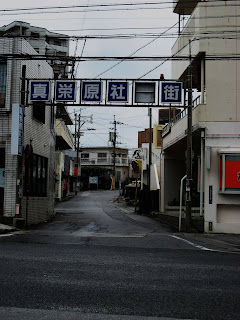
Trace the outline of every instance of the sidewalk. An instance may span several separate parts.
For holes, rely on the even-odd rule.
[[[216,247],[225,251],[238,252],[240,253],[240,234],[229,234],[207,233],[190,233],[178,232],[176,229],[176,234],[180,237],[182,237],[189,240],[189,241],[202,243],[203,246],[211,245]],[[125,200],[121,197],[111,202],[133,219],[137,221],[143,222],[145,218],[148,218],[156,221],[160,221],[154,218],[154,214],[153,216],[149,215],[142,215],[135,213],[135,209],[134,206],[127,204]],[[158,222],[161,223],[163,222]]]
[[[12,226],[1,224],[0,225],[0,235],[3,234],[9,233],[11,232],[18,231],[20,230]]]

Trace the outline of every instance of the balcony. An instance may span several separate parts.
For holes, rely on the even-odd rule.
[[[57,119],[56,122],[56,149],[61,150],[73,149],[73,135],[65,124],[63,120],[59,119]]]
[[[91,158],[81,158],[81,165],[92,165],[103,166],[107,165],[109,166],[113,166],[114,162],[113,163],[113,158],[95,158],[97,159]],[[128,166],[128,163],[127,159],[116,158],[115,161],[116,166]]]

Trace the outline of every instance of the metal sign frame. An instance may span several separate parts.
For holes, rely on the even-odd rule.
[[[65,103],[69,106],[76,106],[107,107],[146,107],[169,108],[172,103],[166,104],[161,104],[160,99],[161,96],[160,87],[161,82],[176,82],[180,83],[179,81],[168,79],[169,80],[151,79],[133,79],[129,78],[125,79],[115,79],[111,78],[99,79],[86,78],[64,79],[51,79],[23,78],[21,79],[27,81],[27,101],[26,106],[30,105],[34,102],[29,100],[29,86],[33,81],[38,82],[45,81],[49,81],[50,86],[50,95],[51,93],[51,88],[54,86],[53,92],[55,92],[56,82],[59,81],[75,81],[76,85],[75,90],[75,96],[77,96],[76,88],[78,88],[77,82],[81,83],[80,84],[79,95],[79,99],[80,103],[75,102],[71,101],[55,101],[54,96],[51,100],[45,101],[45,105],[56,105],[60,103]],[[155,103],[135,102],[135,84],[140,82],[151,83],[155,83]],[[123,101],[113,102],[108,100],[108,83],[115,83],[128,83],[128,87],[127,92],[128,97],[127,101]],[[88,83],[101,83],[101,97],[100,101],[91,101],[83,100],[83,83]],[[178,107],[184,107],[182,103],[176,103],[175,106]]]

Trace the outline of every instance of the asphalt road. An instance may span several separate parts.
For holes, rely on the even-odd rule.
[[[9,320],[70,319],[114,319],[182,319],[215,320],[240,319],[240,257],[238,253],[224,252],[216,247],[206,247],[202,244],[189,241],[169,228],[150,218],[134,214],[120,203],[110,201],[118,194],[111,191],[94,191],[81,193],[71,200],[56,206],[57,215],[55,220],[29,231],[0,236],[0,319]]]

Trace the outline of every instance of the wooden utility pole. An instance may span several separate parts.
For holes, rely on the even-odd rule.
[[[150,106],[149,111],[149,159],[148,176],[148,183],[149,193],[151,190],[151,172],[152,156],[152,109]]]
[[[191,222],[192,200],[191,198],[192,194],[192,77],[191,54],[191,41],[189,41],[189,57],[188,78],[188,108],[187,106],[188,113],[188,117],[187,138],[187,155],[186,176],[187,174],[186,181],[186,210],[185,227],[185,231],[190,233],[191,229]]]
[[[77,113],[76,115],[75,111],[74,109],[75,123],[75,130],[74,141],[74,145],[75,151],[77,148],[77,141],[76,143],[77,139]]]
[[[115,190],[115,183],[116,167],[116,135],[117,137],[116,130],[116,123],[117,125],[116,121],[115,116],[114,114],[114,123],[113,121],[114,126],[114,130],[113,145],[113,174],[112,189]]]
[[[80,138],[81,118],[81,114],[79,113],[78,117],[78,121],[77,138],[77,155],[76,159],[77,169],[77,173],[75,181],[75,195],[77,195],[78,186],[79,178],[79,146]],[[76,126],[75,127],[76,129]]]

